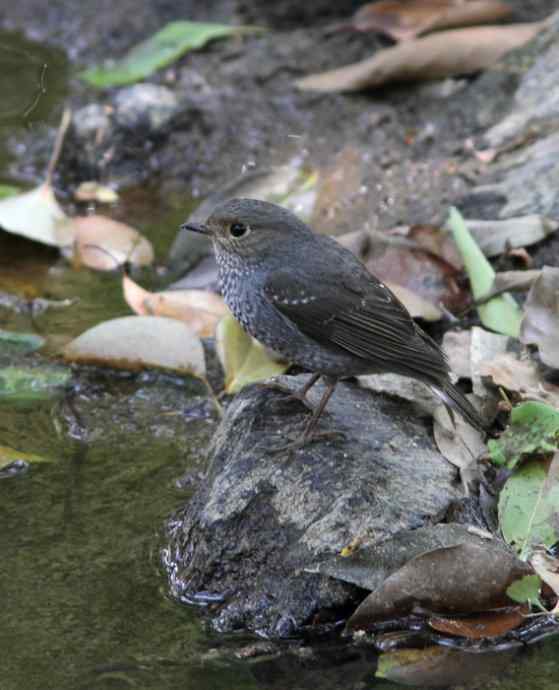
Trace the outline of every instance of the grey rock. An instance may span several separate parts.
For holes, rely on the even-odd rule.
[[[557,132],[559,125],[559,81],[556,76],[559,66],[559,11],[546,21],[546,26],[536,38],[524,47],[513,52],[503,60],[503,69],[521,74],[509,111],[501,121],[491,127],[483,136],[488,147],[503,148],[502,153],[462,205],[470,215],[480,213],[483,218],[492,219],[496,216],[503,218],[534,214],[556,217],[559,213],[559,136]]]
[[[111,122],[106,106],[92,103],[79,109],[74,114],[72,120],[74,131],[78,138],[83,139],[88,139],[97,135],[98,132],[108,132]]]
[[[207,476],[191,501],[170,523],[170,543],[163,553],[173,594],[184,601],[222,601],[213,608],[213,624],[221,630],[246,629],[277,637],[290,636],[323,611],[346,611],[364,596],[357,587],[305,569],[333,556],[358,536],[375,545],[394,535],[438,520],[462,493],[454,470],[436,450],[428,427],[407,402],[369,392],[346,382],[339,384],[321,424],[323,429],[345,432],[345,441],[320,441],[292,454],[269,452],[298,434],[306,418],[304,407],[277,392],[257,385],[245,390],[231,402],[212,442]],[[307,377],[282,377],[281,382],[293,389],[299,388]],[[325,388],[318,384],[308,396],[315,405]]]
[[[121,89],[116,95],[114,101],[116,119],[119,125],[130,129],[145,128],[151,133],[155,133],[163,129],[180,110],[180,104],[177,95],[167,87],[148,83],[144,83]]]
[[[338,555],[322,563],[314,569],[318,572],[354,584],[364,589],[373,591],[381,585],[387,577],[404,565],[412,558],[435,549],[463,544],[489,545],[493,548],[505,549],[504,544],[494,539],[484,539],[478,530],[471,531],[469,527],[459,524],[440,524],[423,527],[415,530],[406,530],[381,543],[359,549],[352,555],[343,557]]]
[[[507,58],[524,72],[516,92],[510,113],[502,120],[487,131],[484,136],[488,144],[494,147],[501,146],[513,139],[531,134],[538,130],[543,131],[559,122],[559,82],[556,77],[559,66],[559,45],[556,40],[559,33],[559,11],[549,18],[547,28],[528,46]]]

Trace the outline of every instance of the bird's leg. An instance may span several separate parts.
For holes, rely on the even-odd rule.
[[[278,448],[274,449],[274,453],[294,450],[302,447],[316,440],[338,438],[344,435],[340,432],[335,431],[325,432],[316,432],[315,430],[321,415],[326,407],[328,402],[334,391],[338,381],[336,378],[325,377],[327,388],[322,397],[318,405],[314,410],[311,418],[307,424],[303,433],[300,438],[293,442]],[[306,384],[307,390],[311,387],[308,385],[312,379]],[[313,385],[315,381],[310,384]]]
[[[264,387],[284,393],[287,396],[286,401],[293,400],[298,400],[303,403],[306,407],[314,412],[314,409],[307,399],[306,395],[308,392],[315,384],[322,375],[318,373],[314,373],[302,387],[298,390],[294,391],[288,387],[274,382],[260,384]]]

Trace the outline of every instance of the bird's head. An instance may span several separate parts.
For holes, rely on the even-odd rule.
[[[260,259],[270,256],[281,255],[282,250],[297,237],[303,239],[312,237],[312,231],[290,211],[273,203],[245,198],[235,198],[222,203],[216,207],[204,223],[184,223],[181,228],[206,235],[212,239],[217,253],[222,252],[236,255],[245,260]]]

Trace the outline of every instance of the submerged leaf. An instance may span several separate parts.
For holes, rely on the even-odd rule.
[[[71,245],[74,237],[72,230],[63,223],[67,217],[56,201],[52,188],[49,184],[43,183],[38,187],[28,192],[9,197],[0,201],[0,227],[9,232],[48,245],[58,247],[66,247]]]
[[[262,345],[245,333],[241,327],[231,314],[223,318],[218,325],[216,335],[216,343],[218,355],[225,372],[225,392],[232,394],[238,392],[250,384],[283,374],[289,367],[288,363],[276,361]]]
[[[4,469],[15,462],[23,462],[28,464],[45,463],[52,462],[53,459],[30,453],[21,452],[9,447],[4,446],[0,446],[0,470]]]
[[[392,82],[437,79],[480,71],[492,65],[508,52],[532,39],[544,27],[542,22],[504,26],[479,27],[436,33],[426,37],[412,40],[377,52],[372,58],[341,68],[305,77],[295,82],[298,89],[328,92],[348,92],[377,87]]]
[[[20,402],[47,399],[61,390],[69,381],[71,377],[70,369],[58,367],[41,367],[25,368],[13,366],[0,369],[0,400],[7,400]]]
[[[524,456],[531,454],[539,454],[553,452],[559,445],[559,411],[543,403],[537,402],[525,402],[513,408],[509,426],[499,439],[491,439],[488,443],[488,447],[491,458],[496,465],[504,465],[510,469],[514,468]]]
[[[64,350],[64,357],[69,361],[94,364],[134,370],[152,367],[166,369],[201,377],[205,376],[205,359],[202,344],[197,334],[185,324],[173,319],[153,316],[130,316],[110,320],[93,327],[68,344]]]
[[[495,272],[470,234],[461,214],[453,207],[450,212],[449,224],[456,243],[462,255],[470,282],[474,298],[478,300],[491,290],[495,276]],[[517,337],[520,331],[521,313],[519,307],[511,296],[505,293],[479,306],[478,309],[482,323],[489,328],[500,333]]]
[[[184,21],[176,21],[168,24],[152,36],[134,47],[126,56],[102,67],[94,67],[80,73],[80,77],[91,85],[101,88],[129,84],[139,81],[149,76],[159,69],[170,64],[189,51],[201,48],[212,40],[249,31],[256,31],[256,27],[246,27]]]
[[[38,335],[30,333],[21,333],[8,331],[0,329],[0,346],[7,346],[21,352],[32,352],[42,347],[45,342],[45,339]]]

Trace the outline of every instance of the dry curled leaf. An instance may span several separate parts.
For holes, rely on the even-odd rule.
[[[217,324],[222,317],[229,313],[222,298],[214,293],[203,290],[170,290],[162,292],[150,292],[144,289],[126,275],[123,278],[123,290],[125,299],[131,308],[139,315],[165,316],[185,322],[201,337],[209,337],[214,336]]]
[[[298,80],[295,85],[300,89],[327,92],[348,92],[377,87],[394,82],[439,79],[456,75],[474,73],[490,67],[508,52],[523,45],[534,37],[543,27],[542,21],[508,26],[490,26],[455,30],[436,33],[423,38],[414,39],[378,52],[372,58],[334,70],[308,76]]]
[[[493,0],[472,0],[468,2],[461,0],[383,0],[371,3],[360,8],[353,18],[352,24],[355,29],[361,31],[379,31],[398,41],[408,40],[425,33],[439,29],[489,23],[510,17],[511,9],[506,4]]]
[[[545,266],[531,288],[524,306],[524,314],[521,326],[520,338],[523,343],[538,345],[541,360],[550,367],[559,368],[559,268]]]

